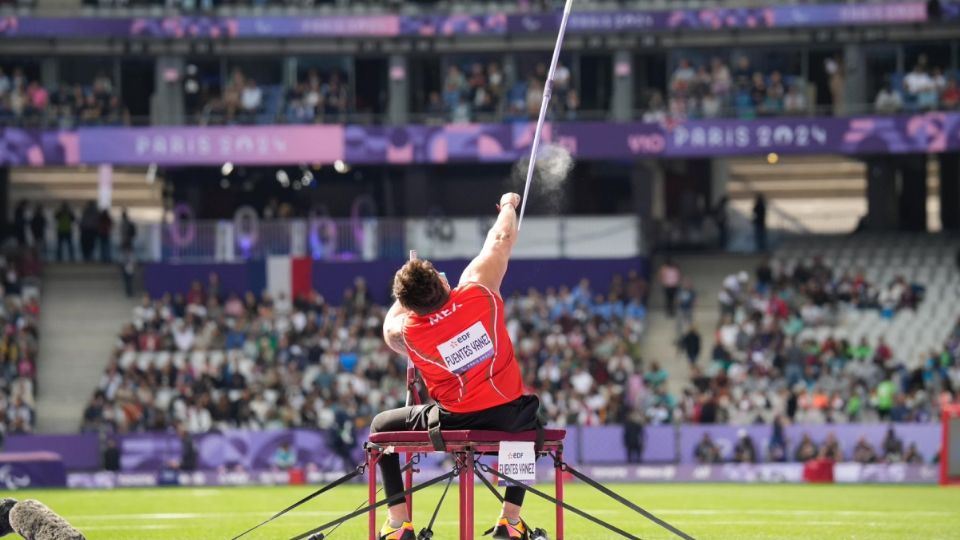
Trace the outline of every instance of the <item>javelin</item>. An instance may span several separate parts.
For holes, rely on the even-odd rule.
[[[536,160],[542,129],[552,94],[553,79],[566,29],[567,22],[571,11],[573,0],[566,0],[558,35],[546,80],[544,86],[542,101],[531,150],[531,153],[518,221],[518,233],[522,223]]]

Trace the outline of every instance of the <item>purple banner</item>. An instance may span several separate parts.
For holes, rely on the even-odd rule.
[[[66,478],[66,470],[60,456],[51,452],[26,452],[22,453],[0,453],[0,489],[9,491],[42,487],[63,487],[67,485]]]
[[[147,165],[153,163],[164,166],[218,165],[228,161],[241,165],[328,163],[341,159],[353,164],[436,164],[454,162],[512,162],[528,154],[535,126],[532,122],[517,123],[382,127],[370,126],[246,126],[224,127],[86,128],[66,132],[0,128],[0,165],[59,165],[92,164]],[[917,115],[838,118],[777,118],[750,120],[731,119],[692,121],[670,124],[575,122],[545,124],[543,138],[567,148],[576,158],[586,160],[633,159],[640,157],[704,157],[763,154],[774,152],[786,154],[837,154],[854,155],[945,152],[960,150],[960,112],[935,112]]]
[[[695,463],[694,449],[707,433],[720,450],[722,460],[730,460],[733,456],[733,450],[737,440],[739,431],[745,430],[753,442],[760,460],[765,460],[772,431],[771,426],[755,425],[738,427],[726,425],[685,425],[680,428],[680,463]],[[787,456],[792,459],[795,450],[804,434],[808,435],[819,447],[830,433],[834,434],[846,459],[852,459],[853,449],[862,435],[878,452],[882,452],[882,443],[889,427],[882,424],[835,424],[831,425],[793,425],[786,428]],[[893,424],[894,432],[903,442],[905,448],[914,442],[926,462],[930,462],[940,449],[941,439],[941,428],[939,424]]]
[[[525,34],[538,33],[555,34],[559,27],[560,13],[508,15],[501,12],[485,15],[466,15],[460,14],[413,16],[390,15],[301,17],[243,17],[65,18],[0,16],[0,36],[11,38],[69,38],[90,37],[105,38],[144,37],[170,39],[193,38],[275,38],[436,36]],[[685,10],[643,11],[573,11],[568,23],[568,33],[607,33],[658,30],[662,31],[683,29],[701,31],[726,29],[782,28],[903,24],[928,22],[925,1],[861,5],[841,4]],[[943,17],[948,19],[955,14],[954,4],[947,4]]]
[[[240,128],[221,127],[199,128],[96,128],[79,130],[80,160],[85,163],[102,163],[125,164],[154,163],[172,165],[219,165],[227,161],[242,164],[274,164],[320,162],[329,163],[344,156],[342,126],[291,126],[277,127],[259,126]]]
[[[98,434],[89,434],[61,435],[11,435],[7,437],[4,449],[9,452],[38,452],[43,451],[56,453],[61,457],[66,468],[72,471],[98,470],[101,466],[100,453],[100,444]]]
[[[534,287],[541,289],[548,286],[575,285],[583,277],[588,277],[602,295],[613,274],[626,275],[631,269],[648,276],[647,261],[643,258],[617,259],[563,260],[561,265],[558,260],[517,260],[511,262],[511,271],[503,283],[502,292],[506,296],[516,291],[522,292]],[[260,291],[266,287],[264,261],[252,261],[248,263],[189,264],[171,263],[152,263],[144,265],[144,285],[151,295],[160,296],[165,293],[186,292],[193,280],[206,282],[211,272],[219,273],[224,292]],[[390,285],[397,268],[397,261],[384,260],[365,262],[312,262],[312,286],[326,298],[341,299],[344,290],[352,286],[355,277],[362,277],[366,280],[372,299],[385,304],[390,300]],[[439,260],[434,262],[445,271],[452,281],[456,280],[469,261],[465,260]]]

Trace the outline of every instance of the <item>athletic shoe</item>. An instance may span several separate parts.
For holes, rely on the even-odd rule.
[[[398,528],[391,527],[389,520],[381,527],[380,536],[380,540],[416,540],[416,532],[411,522],[405,522]]]
[[[521,521],[516,524],[511,524],[507,518],[501,517],[494,528],[492,536],[493,540],[526,540],[528,536],[524,523]]]

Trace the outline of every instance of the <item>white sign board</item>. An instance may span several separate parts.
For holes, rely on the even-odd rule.
[[[536,456],[534,448],[534,442],[501,441],[498,456],[498,472],[515,480],[528,484],[536,483]],[[510,485],[501,479],[500,485]]]

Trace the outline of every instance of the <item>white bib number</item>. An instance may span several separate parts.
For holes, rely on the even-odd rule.
[[[462,373],[483,361],[492,358],[495,353],[493,341],[480,321],[438,346],[438,350],[447,366],[448,370],[456,374]]]
[[[498,456],[498,472],[515,480],[528,484],[533,484],[536,479],[536,462],[534,442],[501,441]],[[500,479],[500,485],[506,485],[506,481]]]

